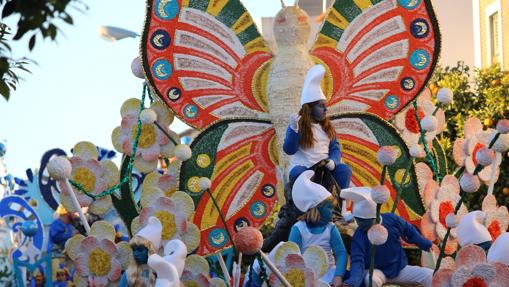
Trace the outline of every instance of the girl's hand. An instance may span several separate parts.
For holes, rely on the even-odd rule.
[[[290,128],[297,132],[298,130],[298,123],[300,118],[297,114],[293,113],[292,115],[291,113],[289,120],[289,124]]]
[[[342,277],[338,276],[337,275],[334,279],[334,283],[333,286],[335,287],[339,287],[343,286]]]
[[[333,171],[335,167],[335,164],[333,160],[329,159],[328,161],[327,159],[326,167],[329,171]]]

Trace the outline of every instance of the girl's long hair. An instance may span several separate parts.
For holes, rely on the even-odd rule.
[[[311,125],[313,121],[311,114],[311,103],[303,105],[299,112],[300,117],[299,124],[299,133],[300,135],[299,144],[302,148],[307,149],[313,147],[315,142]],[[335,131],[328,117],[326,117],[323,121],[319,123],[324,131],[326,132],[330,140],[332,140],[336,137]]]
[[[150,285],[146,286],[145,282],[142,278],[142,274],[143,270],[142,266],[137,263],[132,258],[130,264],[126,271],[127,283],[128,281],[128,286],[147,287],[154,286],[155,282],[155,278],[154,274],[150,271]],[[130,245],[143,245],[147,247],[149,256],[156,253],[152,243],[148,240],[142,237],[136,235],[129,241]]]
[[[331,196],[326,199],[322,201],[319,205],[310,209],[305,213],[298,217],[297,220],[301,221],[305,221],[307,223],[314,225],[319,222],[321,218],[320,215],[318,208],[325,204],[325,203],[329,201],[333,203],[333,205],[336,205],[336,201],[333,196]]]

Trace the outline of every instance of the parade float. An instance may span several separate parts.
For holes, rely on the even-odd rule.
[[[487,216],[483,222],[493,241],[505,235],[509,222],[507,208],[498,205],[492,193],[501,160],[509,148],[509,122],[501,119],[494,129],[484,129],[478,118],[465,119],[464,134],[454,142],[453,155],[457,170],[448,165],[447,156],[437,137],[447,127],[443,108],[453,102],[452,91],[445,88],[435,92],[427,88],[440,54],[440,31],[430,0],[335,1],[327,11],[315,41],[309,49],[310,18],[297,4],[283,7],[275,17],[274,28],[277,51],[271,51],[257,29],[249,13],[239,0],[148,0],[139,57],[132,62],[133,75],[144,80],[140,98],[126,99],[120,109],[119,126],[110,133],[115,151],[107,151],[85,141],[77,143],[69,154],[59,148],[44,153],[38,170],[27,170],[26,179],[17,179],[17,186],[9,184],[0,203],[0,215],[13,244],[0,250],[9,261],[0,278],[14,277],[17,286],[25,286],[29,281],[38,286],[52,286],[58,271],[68,277],[59,286],[109,286],[131,276],[130,267],[141,245],[148,251],[148,264],[158,276],[146,282],[160,286],[239,286],[258,264],[266,285],[321,286],[319,278],[327,259],[319,249],[303,253],[290,243],[281,245],[272,257],[260,251],[262,238],[255,230],[266,227],[284,201],[284,188],[288,180],[288,158],[281,148],[289,117],[300,109],[299,99],[306,72],[317,63],[327,70],[321,85],[336,134],[340,140],[344,163],[352,169],[351,186],[370,186],[379,213],[394,213],[421,230],[422,234],[434,243],[432,251],[421,256],[422,264],[438,271],[433,282],[439,286],[461,286],[472,281],[497,284],[509,274],[507,265],[491,262],[474,248],[478,261],[466,256],[468,249],[459,247],[456,228],[468,210],[463,203],[466,193],[477,193],[482,184],[490,187],[481,207]],[[200,132],[189,145],[181,143],[180,136],[169,128],[175,116]],[[61,245],[57,243],[52,230],[59,219],[70,232]],[[342,232],[351,234],[356,223],[337,221]],[[154,241],[148,230],[159,230],[159,239]],[[353,208],[350,203],[342,206],[343,214]],[[286,258],[295,258],[303,264],[290,264]],[[121,159],[120,167],[111,159],[116,156]],[[481,276],[480,270],[488,270],[489,276]],[[372,240],[373,245],[383,244],[383,240]],[[176,240],[184,245],[175,247]]]

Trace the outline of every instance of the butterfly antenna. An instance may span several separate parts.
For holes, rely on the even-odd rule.
[[[283,0],[280,0],[282,7],[282,8],[286,8],[286,6]]]

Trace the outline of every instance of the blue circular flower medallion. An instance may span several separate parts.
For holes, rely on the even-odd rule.
[[[180,89],[176,87],[173,87],[168,90],[167,95],[168,99],[172,101],[177,101],[181,96],[181,91]]]
[[[172,72],[172,67],[170,63],[166,60],[162,59],[158,59],[152,66],[152,74],[159,80],[165,80],[169,78],[171,76]]]
[[[429,34],[430,30],[428,22],[424,19],[420,18],[413,21],[410,26],[410,30],[412,34],[415,38],[421,39],[427,37]]]
[[[274,196],[275,194],[275,189],[273,185],[268,184],[264,186],[263,185],[262,192],[263,196],[270,198]]]
[[[256,201],[251,205],[250,210],[251,215],[256,218],[264,218],[267,212],[267,207],[264,202],[258,201]]]
[[[428,53],[423,50],[419,49],[411,53],[409,61],[412,66],[412,67],[418,70],[422,70],[426,69],[429,65],[430,61],[430,57]]]
[[[171,20],[175,18],[178,14],[179,12],[179,8],[178,1],[176,0],[156,0],[155,4],[154,5],[154,9],[155,15],[159,18],[163,20]]]
[[[37,232],[39,227],[37,223],[34,221],[24,221],[21,226],[22,233],[26,236],[28,237],[32,237],[36,235]]]
[[[171,38],[168,32],[164,30],[156,30],[152,35],[150,39],[150,42],[153,47],[158,50],[163,50],[167,48],[171,43]]]
[[[245,218],[242,218],[242,217],[236,220],[234,224],[235,231],[237,231],[242,228],[250,226],[250,225],[249,221]]]
[[[399,5],[404,8],[410,10],[415,8],[420,4],[421,0],[398,0]]]
[[[400,84],[401,88],[406,91],[411,91],[415,86],[415,82],[412,78],[408,77],[404,77],[401,81]]]
[[[211,246],[215,247],[216,248],[220,248],[225,245],[228,240],[228,236],[225,230],[221,228],[216,228],[209,233],[208,240]]]
[[[183,112],[186,117],[190,119],[193,119],[197,117],[198,113],[198,109],[195,105],[189,104],[185,106]]]
[[[385,105],[388,110],[392,111],[398,108],[400,103],[399,99],[395,95],[391,95],[387,97],[385,101]]]

